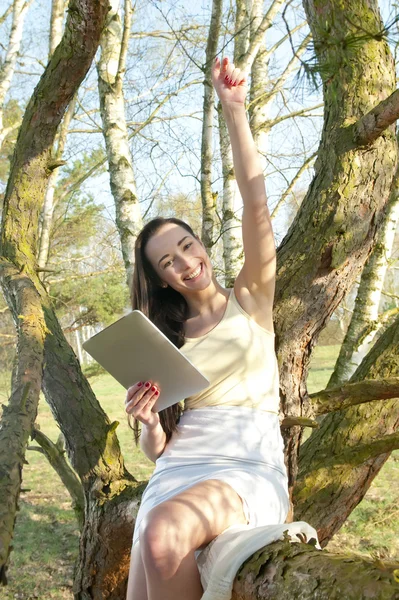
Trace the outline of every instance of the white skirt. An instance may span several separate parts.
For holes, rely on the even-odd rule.
[[[228,483],[242,499],[249,526],[254,527],[272,524],[284,523],[289,509],[288,483],[283,453],[283,441],[281,436],[278,415],[260,410],[245,407],[225,406],[216,407],[193,409],[184,412],[178,425],[178,430],[173,436],[156,462],[155,469],[143,494],[135,525],[133,544],[139,539],[140,524],[149,511],[159,504],[188,489],[196,483],[210,479],[217,479]]]

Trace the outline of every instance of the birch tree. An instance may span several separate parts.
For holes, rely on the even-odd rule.
[[[75,109],[76,98],[70,104],[57,134],[57,139],[54,145],[54,155],[51,174],[48,181],[42,209],[41,219],[39,225],[39,238],[38,265],[39,269],[45,270],[49,255],[51,230],[55,205],[55,192],[59,176],[60,166],[64,163],[62,159],[67,139],[68,131]],[[64,0],[52,0],[52,8],[50,25],[49,46],[49,61],[60,41],[62,37],[64,10],[65,5]]]
[[[119,233],[129,289],[131,288],[134,264],[134,246],[137,235],[142,226],[142,218],[137,195],[132,156],[129,145],[129,139],[125,115],[125,105],[123,87],[126,60],[132,16],[132,10],[130,0],[125,0],[124,7],[124,20],[123,27],[119,11],[119,0],[112,0],[107,22],[101,38],[101,55],[98,65],[98,86],[100,101],[100,109],[109,168],[111,189],[115,204],[116,212],[116,223]]]
[[[20,48],[22,39],[24,20],[28,9],[31,2],[26,0],[14,0],[12,7],[12,22],[10,35],[4,61],[0,69],[0,148],[1,148],[7,136],[19,126],[19,121],[8,127],[4,127],[4,108],[6,96],[11,84],[15,69],[16,63]]]
[[[310,39],[309,35],[304,38],[289,61],[275,81],[271,81],[269,74],[269,61],[278,47],[291,35],[303,27],[303,23],[293,29],[290,33],[285,35],[267,50],[266,43],[266,34],[271,29],[277,16],[284,6],[279,0],[272,1],[265,12],[261,0],[254,0],[249,4],[240,0],[236,4],[236,15],[234,45],[234,63],[238,68],[251,73],[248,109],[250,125],[259,154],[266,170],[270,130],[284,120],[312,111],[314,107],[289,112],[283,116],[269,117],[270,109],[278,93],[282,91],[287,80],[297,66],[301,56],[306,49]],[[241,218],[242,204],[235,177],[231,149],[226,127],[219,106],[219,132],[223,179],[222,221],[223,241],[223,252],[226,284],[229,288],[234,281],[242,264]],[[309,165],[310,160],[306,158],[291,186]],[[280,202],[280,206],[291,189],[287,189]],[[275,216],[276,210],[271,215]]]
[[[213,115],[215,107],[215,95],[211,77],[212,64],[216,56],[222,16],[223,0],[212,0],[212,12],[207,40],[205,56],[205,63],[203,67],[204,79],[203,118],[201,153],[201,193],[203,209],[202,230],[202,240],[207,250],[212,253],[212,248],[215,242],[216,214],[216,201],[217,197],[212,190],[212,165],[213,153],[212,149],[213,143]]]
[[[388,311],[388,314],[380,313],[379,309],[382,292],[399,220],[399,172],[395,176],[390,197],[379,232],[377,242],[362,272],[351,320],[343,341],[333,372],[328,383],[327,387],[335,387],[349,379],[353,374],[373,344],[379,331],[387,326],[387,322],[395,316],[395,311]]]

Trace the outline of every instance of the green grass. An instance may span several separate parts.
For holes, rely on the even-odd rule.
[[[22,487],[25,491],[21,495],[8,577],[10,585],[0,590],[2,600],[23,600],[38,599],[72,600],[73,565],[78,554],[79,534],[68,493],[43,456],[37,452],[29,450],[27,454],[28,465],[24,466]],[[393,483],[399,479],[399,452],[395,452],[373,483],[364,500],[352,513],[344,526],[327,547],[336,550],[351,550],[368,555],[376,555],[382,557],[399,558],[399,542],[395,534],[399,529],[399,492]],[[130,472],[139,480],[147,479],[155,466],[134,445],[132,432],[128,427],[124,409],[124,390],[108,375],[101,374],[92,377],[90,381],[99,401],[111,420],[120,421],[117,432],[126,465]],[[315,348],[308,380],[309,393],[326,387],[339,347],[334,345]],[[59,430],[47,405],[42,398],[39,405],[38,422],[42,431],[53,440],[57,440]],[[6,400],[2,395],[0,401]]]

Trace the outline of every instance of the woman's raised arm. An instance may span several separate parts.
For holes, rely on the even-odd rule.
[[[212,76],[214,86],[221,102],[223,113],[229,133],[232,149],[235,174],[243,202],[242,233],[245,259],[243,267],[237,279],[238,286],[247,288],[251,295],[258,300],[261,305],[265,300],[272,305],[274,296],[276,267],[276,253],[273,232],[267,202],[264,177],[258,153],[251,132],[246,114],[245,103],[247,88],[245,74],[224,58],[221,64],[218,58],[213,65]]]

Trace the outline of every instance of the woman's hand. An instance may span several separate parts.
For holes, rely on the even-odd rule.
[[[212,81],[222,105],[233,104],[237,104],[244,105],[246,100],[247,92],[246,73],[235,67],[233,63],[229,63],[229,58],[225,57],[221,64],[219,58],[215,59],[212,70]]]
[[[159,414],[151,410],[159,397],[159,390],[150,381],[144,382],[139,382],[128,389],[125,402],[125,408],[127,413],[132,415],[142,423],[150,428],[156,427],[160,422]]]

